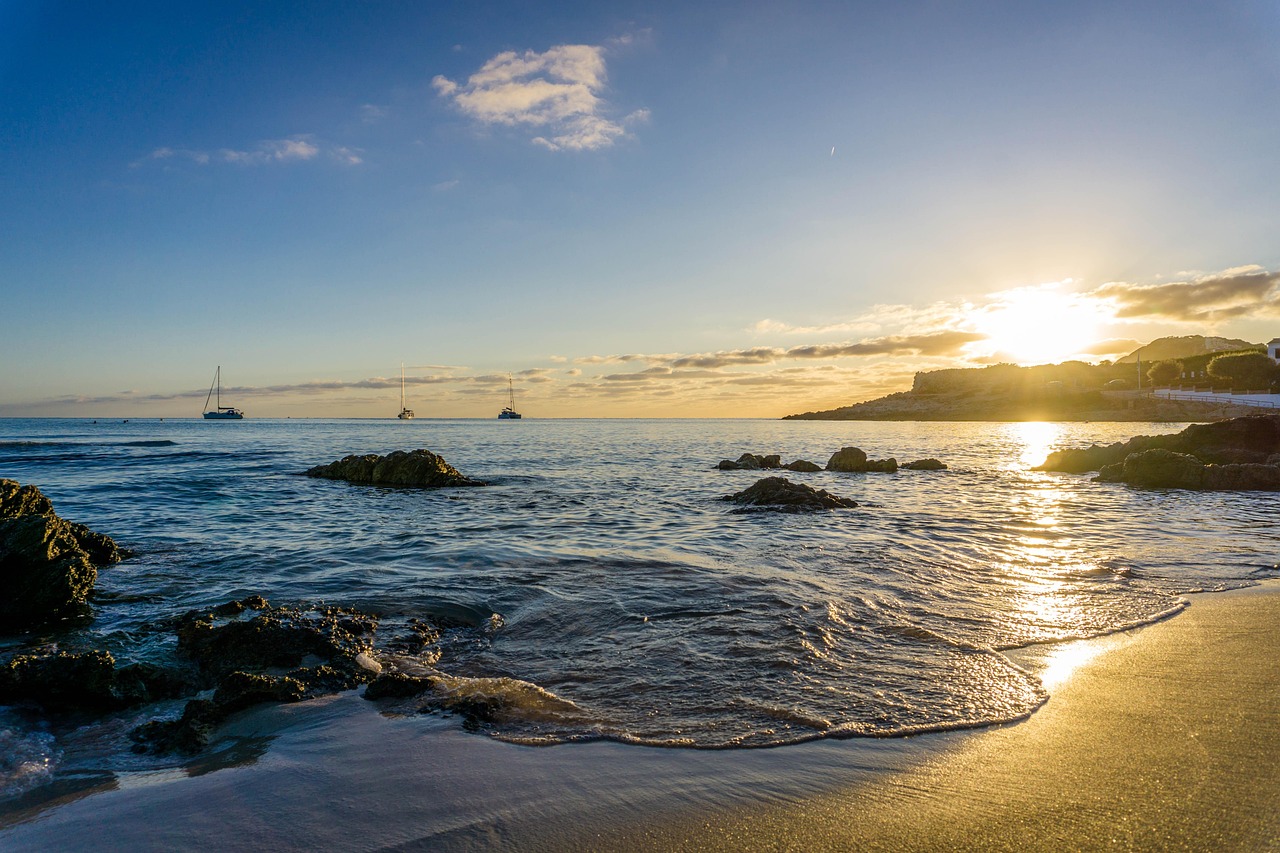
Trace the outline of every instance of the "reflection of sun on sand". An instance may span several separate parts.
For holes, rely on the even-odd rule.
[[[642,832],[647,846],[677,849],[839,850],[869,849],[1094,850],[1280,850],[1280,654],[1280,584],[1235,592],[1200,596],[1179,616],[1135,632],[1092,640],[1102,654],[1076,653],[1073,672],[1060,678],[1048,703],[1026,721],[962,737],[957,748],[918,769],[785,805],[770,805],[692,816],[688,822]]]

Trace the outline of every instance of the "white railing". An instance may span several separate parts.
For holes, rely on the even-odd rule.
[[[1158,389],[1153,393],[1159,398],[1173,400],[1227,403],[1259,408],[1280,409],[1280,395],[1269,394],[1262,392],[1255,394],[1208,393],[1162,391]],[[1268,397],[1272,399],[1258,399],[1262,397]]]

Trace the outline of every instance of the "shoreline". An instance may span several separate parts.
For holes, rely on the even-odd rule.
[[[1192,597],[1192,604],[1174,617],[1123,633],[1022,651],[1014,658],[1042,674],[1051,700],[1024,721],[982,729],[885,739],[828,740],[766,750],[716,751],[656,749],[605,742],[549,747],[517,746],[464,733],[453,718],[388,718],[352,692],[325,700],[248,712],[227,726],[243,745],[192,768],[127,774],[20,817],[0,832],[5,849],[198,849],[214,842],[224,849],[379,849],[656,850],[751,849],[1187,849],[1248,850],[1280,848],[1280,731],[1280,657],[1280,582]]]
[[[623,849],[898,850],[1155,849],[1252,851],[1280,849],[1280,735],[1280,583],[1271,580],[1249,588],[1189,596],[1193,603],[1176,616],[1127,632],[1071,643],[1045,654],[1050,701],[1026,720],[973,733],[951,749],[917,767],[788,804],[736,808],[653,827],[631,827],[599,835],[597,847]]]

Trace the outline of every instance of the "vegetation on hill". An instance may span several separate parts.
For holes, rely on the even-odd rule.
[[[911,390],[840,408],[786,416],[791,419],[858,420],[1025,420],[1178,421],[1211,420],[1248,414],[1250,409],[1229,404],[1159,399],[1143,392],[1152,385],[1152,375],[1159,376],[1161,385],[1184,381],[1205,388],[1234,385],[1240,390],[1267,387],[1241,385],[1242,379],[1218,377],[1209,370],[1210,362],[1252,380],[1258,375],[1255,356],[1270,361],[1252,350],[1238,354],[1205,353],[1179,361],[1156,362],[1140,374],[1136,363],[1110,363],[1091,364],[1077,361],[1029,367],[1005,364],[969,369],[951,369],[916,373]]]

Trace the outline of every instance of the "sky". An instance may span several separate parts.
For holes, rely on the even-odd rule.
[[[0,1],[0,417],[198,417],[219,364],[224,401],[255,417],[394,417],[403,363],[408,406],[421,417],[494,417],[507,400],[509,376],[525,417],[769,417],[841,406],[908,388],[916,370],[1116,358],[1159,336],[1201,334],[1264,342],[1280,335],[1280,10],[1273,2],[873,2],[701,3],[135,2],[65,3]]]

